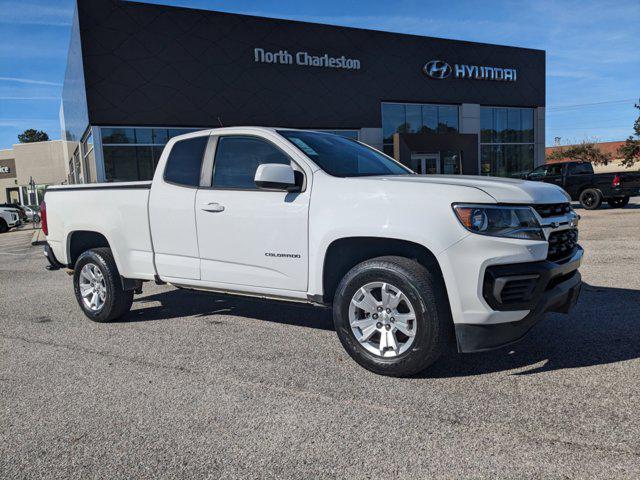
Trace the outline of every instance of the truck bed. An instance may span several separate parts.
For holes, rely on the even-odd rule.
[[[151,182],[120,182],[114,183],[52,186],[48,188],[45,195],[49,233],[47,240],[58,261],[63,264],[71,264],[72,244],[80,238],[76,233],[86,231],[97,232],[105,237],[112,247],[113,255],[121,275],[125,277],[144,279],[153,279],[155,274],[153,259],[153,252],[149,227],[148,204]],[[62,240],[71,232],[75,232],[66,243]]]
[[[565,189],[571,194],[572,198],[577,200],[580,192],[587,186],[594,187],[600,190],[605,199],[627,196],[633,196],[640,195],[640,172],[630,171],[619,171],[621,172],[603,173],[598,173],[582,175],[567,175],[565,182]],[[613,181],[618,176],[619,186],[613,186]]]

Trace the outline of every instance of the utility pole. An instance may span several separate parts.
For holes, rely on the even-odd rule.
[[[37,197],[36,184],[32,176],[30,176],[29,185],[30,192],[29,193],[29,204],[34,206],[37,202]],[[36,230],[35,213],[34,211],[31,219],[32,229]]]

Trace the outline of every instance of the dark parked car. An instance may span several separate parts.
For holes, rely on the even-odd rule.
[[[611,207],[618,208],[625,207],[629,202],[630,197],[640,195],[640,172],[631,171],[595,174],[591,162],[560,162],[541,165],[526,175],[525,179],[556,184],[561,187],[570,195],[572,199],[580,202],[583,208],[590,210],[599,208],[603,201],[607,201]]]
[[[25,222],[28,218],[25,210],[23,206],[17,203],[2,203],[1,202],[0,207],[10,208],[13,209],[18,210],[21,222]]]

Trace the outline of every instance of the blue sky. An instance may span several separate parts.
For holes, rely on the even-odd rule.
[[[640,96],[640,4],[638,0],[556,2],[545,0],[530,2],[513,1],[451,2],[416,0],[390,1],[342,0],[306,1],[279,0],[245,1],[164,0],[149,2],[209,9],[441,37],[543,49],[547,51],[547,116],[546,141],[549,146],[558,135],[564,144],[589,139],[604,141],[625,139],[632,131],[632,124],[638,112],[632,106]],[[27,128],[44,129],[53,138],[61,138],[58,115],[74,0],[0,0],[0,148],[6,148],[17,142],[17,134]]]

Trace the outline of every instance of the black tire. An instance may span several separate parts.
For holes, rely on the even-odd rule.
[[[1,218],[0,219],[0,233],[6,233],[9,229],[9,228],[5,220]]]
[[[36,215],[33,216],[33,223],[38,224],[36,223],[40,223],[40,216],[36,214]]]
[[[81,254],[76,263],[74,269],[74,290],[77,301],[86,316],[93,321],[102,323],[109,322],[116,320],[125,314],[130,310],[132,304],[134,291],[126,291],[122,289],[121,278],[111,252],[110,248],[96,248],[88,251]],[[80,292],[80,278],[82,269],[88,264],[92,264],[98,267],[103,276],[106,289],[106,297],[103,305],[97,310],[92,310],[86,305]]]
[[[611,198],[608,200],[608,204],[613,208],[623,208],[627,206],[630,200],[630,196],[624,196],[626,197]]]
[[[435,362],[446,348],[452,329],[451,316],[444,283],[436,267],[429,270],[416,261],[404,257],[384,256],[365,261],[352,268],[341,281],[336,291],[333,304],[334,325],[339,338],[347,353],[358,363],[365,368],[377,374],[399,377],[412,376],[422,371]],[[393,357],[385,357],[371,353],[356,339],[349,321],[349,310],[352,298],[358,289],[371,282],[382,282],[389,283],[401,290],[412,304],[416,316],[414,342],[405,352]]]
[[[601,205],[603,200],[602,193],[598,190],[594,188],[588,188],[581,192],[579,197],[579,201],[582,207],[587,210],[593,210],[598,209]]]

